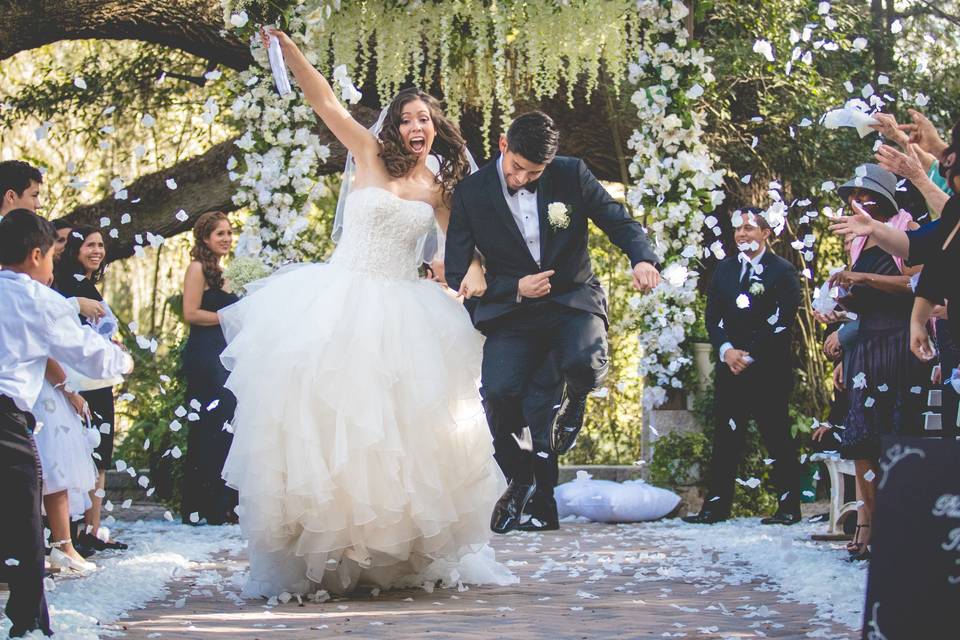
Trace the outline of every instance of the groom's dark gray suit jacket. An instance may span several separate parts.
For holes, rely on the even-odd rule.
[[[518,283],[522,277],[551,269],[557,272],[550,279],[552,292],[545,298],[561,305],[594,313],[607,322],[607,306],[604,292],[592,269],[588,249],[588,219],[592,220],[629,258],[632,266],[644,261],[656,264],[657,259],[640,224],[633,219],[622,205],[613,199],[580,159],[558,156],[547,167],[539,180],[537,195],[540,227],[541,265],[537,265],[527,246],[503,195],[496,159],[461,181],[455,189],[445,249],[445,269],[448,286],[458,290],[476,249],[484,256],[488,289],[478,302],[472,318],[477,327],[511,312],[521,305],[536,302],[529,300],[517,301]],[[547,217],[548,205],[556,202],[566,205],[569,222],[567,228],[553,228]]]

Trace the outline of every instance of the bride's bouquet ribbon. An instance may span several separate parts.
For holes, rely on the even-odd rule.
[[[283,56],[278,39],[275,35],[269,35],[268,56],[276,87],[280,95],[284,95],[292,91]]]

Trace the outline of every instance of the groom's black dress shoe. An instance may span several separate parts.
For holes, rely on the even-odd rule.
[[[769,525],[791,525],[799,523],[802,519],[800,512],[777,512],[772,516],[762,519],[760,524]]]
[[[522,531],[551,531],[559,529],[559,521],[556,502],[553,497],[537,491],[528,503],[522,515],[529,516],[517,528]]]
[[[515,481],[511,481],[506,491],[496,503],[491,519],[491,530],[496,533],[503,534],[515,529],[519,526],[522,513],[524,508],[536,489],[535,483],[527,484],[522,484]]]
[[[685,522],[693,524],[713,524],[725,521],[728,517],[719,513],[705,509],[694,515],[684,517],[681,519]]]
[[[566,453],[575,445],[577,437],[583,425],[586,402],[586,395],[580,396],[568,396],[565,391],[560,407],[553,424],[551,435],[551,447],[554,454],[559,455]]]

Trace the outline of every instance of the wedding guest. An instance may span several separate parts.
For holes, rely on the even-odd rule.
[[[52,358],[48,361],[46,375],[37,403],[32,409],[39,425],[51,425],[48,429],[39,428],[35,439],[40,458],[43,477],[43,503],[51,533],[51,563],[59,567],[80,570],[90,570],[94,568],[73,546],[70,528],[71,508],[75,511],[86,503],[82,493],[94,490],[96,473],[92,471],[94,482],[90,480],[93,466],[84,429],[77,413],[87,411],[86,402],[82,397],[66,388],[64,371]],[[0,215],[18,205],[35,213],[35,208],[39,206],[42,177],[40,171],[24,162],[11,161],[0,163],[0,183],[9,188],[3,188],[4,198],[0,208]],[[68,301],[76,306],[76,313],[93,320],[99,319],[104,312],[102,303],[84,297],[71,297]],[[72,226],[62,219],[53,222],[57,235],[54,254],[55,263],[60,259]]]
[[[778,499],[776,514],[761,521],[765,524],[794,524],[800,521],[800,468],[796,441],[791,434],[788,404],[793,383],[791,335],[801,297],[797,271],[789,262],[774,254],[768,245],[772,230],[763,212],[755,209],[734,212],[735,240],[741,252],[718,264],[709,289],[705,320],[711,341],[719,356],[714,376],[717,420],[714,436],[708,496],[699,514],[683,518],[690,523],[712,524],[729,518],[733,500],[737,469],[743,456],[746,432],[751,418],[755,420],[772,462],[772,479]]]
[[[35,167],[25,162],[17,160],[0,161],[0,217],[15,209],[26,209],[34,212],[40,208],[40,187],[43,181],[42,173]]]
[[[53,278],[53,256],[56,233],[52,225],[26,209],[7,212],[0,224],[0,307],[14,312],[0,314],[0,393],[0,507],[7,520],[0,530],[0,570],[10,589],[5,611],[11,622],[10,636],[19,637],[35,629],[52,636],[44,591],[44,548],[41,518],[40,468],[32,433],[37,423],[28,408],[35,404],[49,357],[70,364],[87,376],[104,377],[129,373],[133,366],[132,359],[118,347],[109,343],[77,322],[74,308],[48,287]]]
[[[97,488],[91,495],[92,506],[86,511],[84,531],[77,537],[77,543],[96,550],[128,548],[124,543],[112,540],[101,531],[101,509],[106,469],[111,468],[114,444],[115,421],[113,387],[117,379],[102,380],[104,386],[96,386],[96,381],[89,381],[81,394],[88,404],[94,425],[100,434],[100,441],[94,452],[94,460],[98,470]],[[105,315],[96,323],[92,323],[86,318],[81,318],[84,322],[99,329],[100,322],[112,322],[115,330],[116,319],[106,306],[96,284],[102,281],[106,265],[106,250],[102,233],[96,229],[78,226],[70,232],[65,248],[55,270],[55,287],[66,297],[83,297],[93,299],[104,305]]]
[[[891,255],[870,238],[858,237],[853,242],[851,249],[852,268],[833,275],[833,284],[844,289],[847,294],[839,300],[844,308],[857,314],[859,321],[858,334],[844,371],[845,383],[849,396],[849,409],[841,435],[840,452],[843,458],[853,460],[856,468],[860,503],[856,536],[850,549],[853,560],[869,558],[870,527],[876,492],[876,480],[879,475],[880,438],[884,435],[918,433],[921,413],[921,395],[914,390],[926,377],[922,363],[909,352],[909,322],[913,299],[909,278],[915,270],[905,267],[902,260]],[[869,164],[858,170],[857,175],[837,190],[851,208],[860,208],[875,220],[892,228],[904,230],[915,225],[909,212],[898,209],[895,197],[897,180],[893,174],[877,165]]]
[[[61,257],[66,245],[69,235],[73,228],[73,225],[61,217],[52,221],[57,233],[58,238],[55,247],[55,256],[54,254],[55,263]]]
[[[188,443],[184,464],[181,515],[184,523],[222,524],[236,521],[237,492],[226,485],[220,475],[232,441],[232,433],[223,427],[233,418],[236,402],[232,393],[223,386],[229,374],[220,361],[220,355],[226,345],[217,311],[237,301],[238,297],[225,289],[221,260],[232,250],[232,229],[226,214],[219,212],[208,212],[199,217],[193,229],[194,244],[184,280],[183,299],[184,318],[190,325],[190,334],[182,353],[183,371],[187,379],[186,402],[192,404],[199,418],[188,422]]]
[[[956,268],[960,260],[960,243],[953,242],[960,226],[960,200],[955,194],[946,204],[939,219],[912,230],[897,229],[873,219],[868,213],[855,211],[852,215],[839,217],[830,227],[831,231],[843,235],[851,233],[867,238],[897,258],[906,259],[907,264],[923,264],[925,267],[919,278],[910,327],[910,350],[923,361],[934,357],[929,344],[929,334],[926,327],[938,300],[960,299],[960,278],[955,277]],[[960,188],[960,169],[957,164],[957,156],[960,149],[960,121],[953,128],[950,145],[943,153],[940,163],[949,184],[956,194]],[[953,335],[960,335],[960,315],[947,313],[947,325]]]

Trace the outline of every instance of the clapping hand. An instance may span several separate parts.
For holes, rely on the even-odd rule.
[[[888,139],[905,148],[910,142],[910,137],[898,124],[894,116],[884,113],[875,113],[872,117],[878,121],[878,124],[869,126]]]
[[[851,234],[857,236],[869,236],[873,231],[875,220],[857,203],[852,201],[851,205],[854,210],[854,214],[847,216],[841,216],[835,219],[837,221],[830,225],[829,229],[836,234],[841,235]]]
[[[906,153],[901,152],[888,145],[881,145],[875,156],[881,167],[893,173],[904,177],[913,182],[921,180],[926,174],[913,144],[905,144]]]
[[[928,118],[918,111],[910,109],[909,113],[913,122],[910,124],[902,124],[897,127],[909,135],[909,141],[914,144],[918,145],[922,150],[937,157],[947,145],[941,138],[938,132],[932,123]]]
[[[644,292],[652,291],[660,282],[660,273],[653,265],[647,262],[639,262],[633,269],[632,276],[634,288],[639,291]]]

